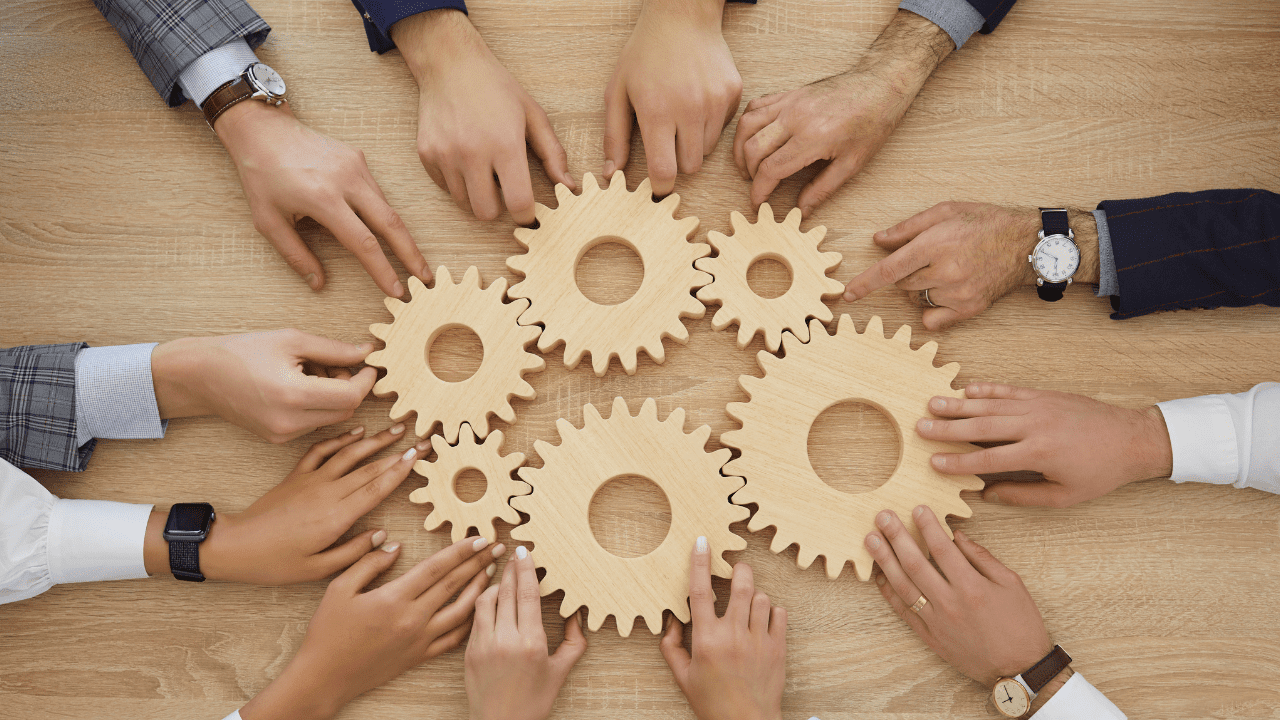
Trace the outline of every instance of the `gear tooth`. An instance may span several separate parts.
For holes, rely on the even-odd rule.
[[[720,253],[731,243],[730,239],[722,233],[718,231],[713,230],[708,232],[707,241],[710,246]]]
[[[687,343],[689,336],[688,329],[681,323],[677,323],[672,326],[670,330],[664,334],[682,344]],[[705,310],[705,306],[703,306],[704,312]],[[697,317],[701,317],[700,313]]]
[[[395,318],[400,312],[407,304],[395,298],[385,297],[383,301],[386,308]]]
[[[638,367],[637,351],[633,350],[625,350],[618,354],[619,360],[626,374],[630,375],[634,375]]]
[[[458,439],[458,444],[475,444],[477,436],[469,422],[467,423],[462,423],[459,428]],[[434,435],[433,438],[439,438],[441,435]],[[499,442],[501,442],[501,437],[499,433]],[[439,448],[436,452],[439,453]]]
[[[532,228],[518,227],[514,231],[514,237],[521,246],[528,248],[531,242],[536,235],[536,231]]]
[[[916,351],[921,359],[925,362],[931,365],[933,360],[936,355],[938,348],[937,342],[932,340],[925,343]]]
[[[733,317],[728,317],[728,313],[723,310],[716,313],[715,319],[713,319],[713,326],[716,330],[720,330],[735,322],[739,325],[735,340],[736,345],[739,350],[744,350],[752,340],[758,329],[754,327],[749,327],[740,319]],[[720,327],[716,327],[716,321],[725,315],[725,322]],[[776,347],[769,348],[769,352],[776,352]],[[768,338],[766,337],[765,341],[768,348]]]
[[[788,331],[795,337],[798,342],[807,344],[811,338],[810,326],[806,323],[803,323],[794,328],[788,328]],[[830,312],[828,309],[826,315],[828,321],[830,318]],[[825,304],[822,308],[826,310]],[[819,316],[818,320],[822,320]]]
[[[780,328],[774,327],[769,328],[764,328],[763,331],[765,341],[765,345],[768,351],[772,353],[776,353],[781,345],[782,337],[782,332]]]
[[[365,364],[370,366],[379,367],[385,367],[384,351],[380,350],[370,353],[365,359]]]
[[[571,202],[574,196],[571,190],[565,185],[561,183],[557,183],[554,189],[560,208],[566,203]]]
[[[652,198],[653,194],[651,183],[647,175],[639,184],[634,192],[634,194],[643,198]],[[625,191],[625,184],[623,188]]]
[[[706,305],[698,299],[694,295],[690,295],[679,313],[680,317],[688,317],[696,319],[703,317],[706,311]]]
[[[392,330],[391,325],[382,323],[370,324],[369,329],[370,333],[380,340],[386,341]]]
[[[684,408],[676,406],[663,422],[671,425],[683,433],[683,429],[686,416]],[[648,402],[654,399],[650,397],[646,402],[645,407],[641,410],[647,410]],[[653,418],[656,419],[656,400],[654,406],[654,413]]]
[[[720,443],[726,446],[737,449],[741,449],[741,432],[738,430],[730,430],[722,433],[720,437]],[[726,413],[730,418],[742,422],[734,413],[733,405],[741,406],[746,405],[743,403],[731,403],[726,409]],[[736,461],[729,463],[737,468]]]
[[[814,227],[806,234],[811,240],[815,247],[821,244],[825,238],[828,229],[824,226],[820,225]]]
[[[769,203],[763,202],[758,209],[757,220],[757,225],[776,225],[772,208]]]
[[[481,289],[482,283],[478,267],[472,265],[467,268],[462,279],[458,285],[464,285],[469,288]]]
[[[817,556],[816,552],[805,545],[800,545],[797,560],[798,566],[804,569],[810,567]]]
[[[427,291],[426,287],[420,279],[411,275],[408,279],[408,287],[410,292],[411,298],[416,296],[419,294]],[[446,273],[445,277],[448,277],[447,272],[444,268],[444,266],[441,266],[437,271],[437,277],[441,271]]]
[[[425,486],[415,490],[410,494],[409,499],[412,502],[418,504],[423,504],[430,501],[430,496]],[[416,463],[414,470],[420,473],[418,474],[423,474],[422,470],[418,470]]]
[[[749,231],[751,224],[742,213],[735,210],[730,213],[730,222],[735,238],[738,235]]]
[[[541,227],[542,222],[550,219],[553,211],[548,207],[540,203],[535,203],[535,219]]]
[[[836,335],[847,335],[851,336],[857,334],[856,328],[852,319],[848,314],[842,314],[839,319],[836,330]],[[822,331],[824,336],[827,334],[824,326]]]
[[[641,409],[635,418],[653,422],[658,422],[657,417],[657,408],[656,399],[649,397],[643,401]],[[617,410],[619,401],[622,402],[623,411],[626,412],[626,405],[624,400],[620,397],[615,399],[615,411]]]
[[[403,421],[411,411],[405,398],[397,395],[397,399],[390,411],[390,416],[393,421],[398,422]],[[385,378],[375,386],[375,393],[378,389],[378,385],[383,385],[387,378]],[[386,388],[383,392],[395,392],[394,389]],[[418,433],[420,437],[424,433]]]
[[[614,614],[621,637],[625,638],[629,636],[634,626],[635,616],[630,616]]]
[[[440,265],[437,269],[435,275],[435,288],[440,289],[446,286],[450,286],[454,285],[451,274],[446,266]],[[426,290],[425,286],[415,277],[410,277],[409,284],[411,296],[416,297],[418,293]]]
[[[909,346],[912,332],[911,331],[911,326],[904,324],[897,330],[892,339],[894,341],[905,344]]]
[[[711,429],[709,425],[702,425],[695,429],[690,434],[691,440],[698,448],[704,448],[710,437]],[[683,427],[683,415],[679,426]],[[723,466],[724,462],[722,459],[718,465]]]
[[[841,557],[824,556],[827,577],[832,580],[837,579],[843,570],[846,559]]]
[[[567,618],[575,612],[582,606],[581,603],[576,601],[566,592],[565,596],[562,601],[560,609],[560,615]],[[598,629],[598,625],[597,627],[593,629]]]
[[[591,404],[587,404],[583,406],[584,428],[589,427],[593,427],[603,422],[603,419],[595,405]]]
[[[453,522],[451,525],[451,541],[454,543],[460,542],[464,538],[469,527],[464,524],[466,523]]]
[[[500,276],[491,283],[488,287],[484,289],[486,293],[492,294],[497,297],[497,302],[502,304],[506,297],[507,279]]]
[[[669,215],[673,218],[680,205],[680,198],[679,194],[674,192],[669,194],[656,203],[657,208],[661,208],[661,211]],[[689,218],[685,218],[682,222]]]
[[[622,170],[615,170],[608,180],[610,189],[614,187],[615,181],[618,185],[619,189],[625,192],[627,190],[626,179]]]
[[[700,224],[700,220],[694,216],[682,218],[678,221],[678,227],[686,239],[690,238],[697,230]],[[671,198],[677,198],[678,205],[678,195],[673,194],[663,201],[664,203]],[[708,255],[711,249],[708,244],[703,255]],[[691,243],[697,245],[706,245],[706,243]],[[672,208],[673,215],[675,210]]]
[[[946,378],[948,386],[952,383],[959,372],[961,366],[957,363],[953,362],[945,365],[937,369],[940,371],[940,375]]]
[[[883,322],[879,315],[875,315],[870,318],[862,335],[869,337],[873,337],[878,340],[884,338]]]
[[[665,361],[665,347],[660,340],[656,342],[642,347],[641,349],[650,356],[653,361],[658,364],[663,364]]]
[[[576,429],[569,421],[563,418],[559,418],[556,423],[557,428],[563,442],[569,435],[573,433]],[[542,455],[542,451],[538,449],[539,455]]]
[[[789,537],[783,534],[781,530],[778,530],[775,534],[771,542],[770,548],[773,553],[777,554],[786,550],[793,542]]]
[[[528,253],[521,255],[511,256],[506,259],[506,264],[509,269],[523,276],[527,276],[527,272],[526,265],[530,256]],[[508,292],[508,297],[516,297],[510,294],[517,288],[524,282],[520,282],[512,286]]]
[[[494,414],[503,421],[509,424],[514,424],[516,420],[516,414],[509,401],[496,410]]]
[[[655,615],[651,612],[643,615],[647,626],[652,635],[658,635],[662,630],[662,612],[660,611]]]
[[[694,268],[711,275],[714,281],[716,274],[718,270],[716,266],[715,258],[705,256],[694,260]],[[709,285],[699,289],[699,296],[701,296],[701,292],[707,289]]]
[[[783,224],[792,228],[798,232],[802,218],[802,214],[799,208],[794,208],[788,212]]]
[[[599,630],[607,616],[607,614],[602,611],[598,612],[592,612],[588,611],[588,627],[590,631],[595,632]],[[619,629],[621,632],[621,623],[619,623]],[[627,635],[623,634],[624,638]]]
[[[607,372],[608,367],[614,354],[607,354],[603,352],[591,352],[593,373],[598,377],[603,377]],[[634,368],[627,373],[634,374]]]
[[[511,396],[524,400],[531,400],[536,399],[537,393],[531,384],[521,379]]]

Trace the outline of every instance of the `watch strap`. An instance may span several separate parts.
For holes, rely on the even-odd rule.
[[[206,579],[200,571],[199,556],[199,541],[181,541],[169,541],[169,562],[171,571],[176,579],[195,582],[202,582]]]
[[[201,107],[208,124],[212,127],[217,118],[228,109],[236,104],[252,97],[255,91],[251,84],[241,75],[217,88],[210,94]]]
[[[1070,231],[1069,226],[1069,217],[1066,208],[1039,208],[1041,214],[1043,233],[1045,237],[1052,235],[1057,235],[1068,236]]]
[[[1059,645],[1055,645],[1052,651],[1029,669],[1021,674],[1018,678],[1031,690],[1033,697],[1051,680],[1071,664],[1072,659]]]
[[[1049,302],[1055,302],[1063,298],[1067,283],[1053,283],[1041,282],[1037,287],[1037,292],[1041,300]]]

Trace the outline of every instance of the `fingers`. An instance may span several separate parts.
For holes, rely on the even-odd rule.
[[[836,158],[801,190],[797,202],[803,217],[808,217],[815,208],[824,203],[844,184],[861,170],[865,163],[861,155],[849,155]]]
[[[441,608],[433,614],[427,624],[427,632],[431,635],[441,636],[459,627],[466,627],[472,625],[468,621],[476,609],[477,601],[485,591],[490,578],[486,572],[480,572],[470,579],[460,593],[455,601]]]
[[[922,314],[922,323],[929,331],[935,331],[947,328],[972,315],[967,315],[952,308],[943,306],[936,308],[926,308]]]
[[[463,169],[467,192],[470,199],[471,209],[477,218],[486,221],[494,220],[500,213],[501,209],[499,202],[498,191],[494,178],[492,167],[486,164],[482,166],[470,166]]]
[[[318,469],[324,460],[343,448],[363,437],[366,429],[362,426],[330,439],[315,444],[303,455],[295,469],[303,473],[309,473]]]
[[[749,629],[754,634],[764,636],[769,634],[769,625],[772,607],[768,595],[761,591],[756,591],[751,601]]]
[[[518,597],[518,582],[515,570],[509,561],[503,572],[500,580],[497,605],[496,627],[499,632],[518,633],[517,611]],[[517,554],[523,548],[518,546]]]
[[[339,546],[322,552],[310,558],[316,571],[313,575],[318,578],[327,576],[351,566],[372,549],[376,549],[386,538],[385,530],[375,529],[366,531],[356,536]]]
[[[804,152],[800,141],[793,135],[783,146],[760,162],[754,174],[750,196],[753,207],[759,205],[765,201],[781,181],[809,165],[813,160]]]
[[[606,182],[616,170],[624,168],[628,162],[632,129],[632,109],[626,91],[626,85],[615,78],[606,89],[605,106],[606,114],[604,144],[605,160],[602,173]]]
[[[386,257],[377,238],[348,205],[342,204],[316,219],[332,232],[336,239],[354,255],[379,288],[389,296],[398,298],[404,294],[404,288]]]
[[[488,543],[483,537],[470,537],[442,551],[411,569],[401,579],[407,580],[403,589],[410,593],[419,590],[418,602],[433,612],[444,604],[478,575],[487,576],[486,570],[505,549],[501,543],[486,551]],[[442,563],[432,563],[433,559],[442,554],[452,557],[457,555],[450,552],[459,545],[463,545],[462,554],[470,552],[470,556],[464,556],[461,562],[446,570],[448,560]]]
[[[955,533],[956,539],[955,543],[958,548],[975,568],[983,575],[991,581],[1003,584],[1018,576],[998,560],[984,547],[973,541],[961,531],[957,530]]]
[[[302,239],[291,222],[283,216],[274,213],[261,218],[254,217],[255,228],[268,239],[288,265],[304,279],[312,290],[318,290],[323,287],[325,280],[324,271],[319,261]]]
[[[495,584],[487,587],[477,599],[475,605],[472,638],[483,638],[495,631],[498,596],[499,588]]]
[[[915,539],[894,512],[887,510],[877,514],[876,525],[889,543],[903,571],[915,586],[928,596],[938,596],[947,590],[947,583],[929,561],[920,548]]]
[[[785,644],[788,623],[787,612],[784,607],[773,607],[771,611],[771,618],[769,628],[769,634],[774,640]]]
[[[424,654],[426,659],[436,657],[458,647],[467,637],[471,628],[470,624],[464,623],[446,634],[439,637],[428,646]]]
[[[920,504],[913,511],[913,517],[933,557],[943,571],[950,582],[954,583],[971,579],[976,576],[974,569],[948,536],[937,517],[929,507]]]
[[[889,603],[897,615],[901,618],[929,645],[932,641],[932,634],[923,618],[909,607],[897,592],[891,583],[887,582],[885,575],[877,575],[876,580],[882,595]]]
[[[704,155],[704,126],[700,119],[679,124],[676,135],[677,165],[679,172],[689,174],[698,172],[701,168]]]
[[[780,108],[775,107],[770,109],[753,107],[761,100],[753,100],[748,105],[746,110],[739,119],[733,143],[733,152],[735,164],[743,175],[744,179],[751,179],[752,174],[748,169],[746,154],[746,145],[764,128],[770,125],[777,118]]]
[[[912,603],[916,602],[923,593],[911,580],[901,566],[890,544],[878,533],[873,532],[866,536],[864,543],[886,579],[892,586],[894,591],[898,596],[910,598]],[[933,609],[927,606],[922,612],[932,613]]]
[[[683,637],[684,625],[673,614],[669,619],[660,643],[660,649],[679,686],[683,688],[691,663],[691,658],[690,654],[683,644]]]
[[[378,549],[367,553],[331,582],[327,592],[337,592],[347,596],[353,596],[359,593],[379,575],[387,570],[395,561],[399,554],[400,542],[391,542],[383,545]]]
[[[418,454],[417,447],[411,447],[404,453],[389,459],[393,461],[390,466],[364,485],[345,497],[342,502],[342,506],[352,517],[352,522],[375,508],[406,479]]]
[[[1021,400],[991,399],[965,399],[940,396],[934,396],[929,403],[929,409],[935,416],[953,418],[968,418],[982,416],[1022,416],[1030,412],[1032,406]]]
[[[877,232],[873,237],[873,242],[879,246],[889,249],[898,249],[927,229],[947,219],[955,216],[958,212],[951,203],[941,203],[911,217],[885,230]]]
[[[565,620],[564,637],[562,642],[550,659],[553,670],[562,682],[568,673],[585,652],[587,648],[587,641],[581,626],[580,614],[576,612]]]
[[[517,587],[517,622],[522,633],[530,632],[534,628],[542,629],[541,597],[533,560],[528,554],[524,547],[520,545],[517,549],[514,562]]]
[[[1000,399],[1023,400],[1033,400],[1041,396],[1043,392],[1039,390],[995,383],[973,382],[966,387],[966,397],[973,399]]]
[[[730,598],[724,618],[744,628],[748,627],[751,611],[751,605],[755,593],[753,572],[747,563],[737,563],[734,568],[734,572],[731,584]]]
[[[498,160],[497,171],[504,202],[514,221],[520,225],[532,225],[535,219],[534,200],[527,155],[522,147],[520,152]]]
[[[344,447],[325,463],[324,467],[331,477],[336,479],[348,474],[360,462],[387,447],[402,437],[406,427],[401,423],[386,429],[370,437]],[[394,457],[379,460],[380,466],[376,463],[361,469],[363,473],[360,478],[352,478],[344,484],[342,495],[344,497],[365,484],[372,478],[394,465]]]
[[[690,598],[691,618],[696,628],[700,623],[705,627],[717,619],[714,608],[715,596],[711,586],[710,573],[710,551],[707,539],[701,536],[697,538],[691,558],[690,583]]]
[[[294,387],[298,394],[296,400],[301,406],[297,409],[330,411],[335,410],[354,411],[363,401],[376,381],[377,370],[371,367],[363,369],[349,380],[305,375],[295,378]]]
[[[991,474],[1024,470],[1034,470],[1025,456],[1022,443],[983,449],[968,453],[935,453],[931,459],[931,464],[937,471],[947,474]]]
[[[660,197],[670,194],[673,190],[678,167],[676,148],[676,127],[664,119],[647,119],[642,116],[639,121],[642,138],[648,162],[649,175],[653,194]]]
[[[745,141],[743,151],[746,171],[749,176],[754,178],[762,161],[784,146],[791,136],[791,132],[780,122],[775,121],[756,132],[754,136]]]
[[[466,181],[460,171],[454,168],[448,168],[443,172],[447,188],[456,205],[464,212],[472,212],[470,200],[467,191]]]
[[[551,181],[564,184],[572,190],[577,190],[576,182],[569,172],[566,153],[545,111],[535,102],[532,107],[526,109],[527,120],[526,131],[526,139],[542,163],[544,169]],[[604,179],[609,180],[607,175]]]
[[[1027,506],[1061,508],[1073,504],[1067,488],[1060,484],[1048,481],[1037,481],[1035,482],[1003,482],[992,484],[985,489],[983,494],[984,500],[993,503],[999,503],[1012,506]]]
[[[366,180],[365,190],[350,199],[355,209],[368,227],[385,240],[395,256],[399,258],[408,272],[417,277],[425,283],[430,281],[431,275],[427,262],[398,213],[387,203],[376,184],[371,188],[367,185],[372,180]]]
[[[929,265],[929,260],[923,251],[909,245],[880,260],[851,280],[845,288],[844,299],[851,302],[865,297],[879,288],[897,283],[909,275]]]
[[[953,420],[922,418],[917,423],[916,431],[921,437],[932,440],[954,442],[999,442],[1020,440],[1027,436],[1025,422],[1022,417],[995,416]]]

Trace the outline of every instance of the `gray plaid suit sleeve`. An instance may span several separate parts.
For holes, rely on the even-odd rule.
[[[238,38],[244,38],[252,48],[260,46],[271,29],[244,0],[93,0],[96,7],[115,28],[154,87],[171,108],[178,106],[187,100],[177,82],[178,76],[185,67],[205,53]]]
[[[88,346],[82,342],[72,344],[25,346],[0,350],[0,457],[17,467],[36,468],[78,472],[84,470],[96,444],[96,439],[78,446],[75,401],[75,362],[78,352]]]

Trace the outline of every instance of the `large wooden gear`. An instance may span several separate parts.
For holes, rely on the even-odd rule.
[[[870,579],[873,562],[863,538],[874,529],[874,516],[885,508],[896,511],[923,549],[924,543],[912,518],[914,506],[926,504],[945,522],[945,515],[969,517],[973,512],[959,495],[962,490],[981,490],[984,482],[974,475],[948,476],[933,470],[929,459],[934,452],[966,452],[976,449],[973,445],[924,440],[915,431],[916,420],[926,415],[931,396],[963,397],[963,392],[950,387],[960,365],[932,366],[937,344],[931,341],[912,352],[910,345],[910,326],[903,325],[891,340],[885,340],[881,318],[872,316],[863,334],[858,334],[849,315],[842,315],[835,335],[829,335],[817,320],[810,323],[811,340],[804,344],[788,332],[783,335],[783,359],[762,351],[757,355],[764,377],[740,376],[739,383],[751,398],[747,403],[729,403],[726,413],[743,424],[741,429],[722,433],[721,442],[742,452],[725,466],[725,472],[746,477],[746,485],[734,495],[732,502],[759,506],[748,526],[754,532],[773,525],[776,529],[771,548],[775,553],[798,543],[798,565],[806,569],[819,554],[825,557],[828,577],[838,578],[846,561],[851,561],[860,580]],[[854,495],[833,489],[818,477],[808,460],[807,437],[813,422],[828,408],[847,400],[868,403],[886,414],[900,433],[900,456],[896,469],[883,487]]]
[[[387,343],[385,349],[371,353],[365,360],[368,365],[386,368],[387,373],[372,389],[379,398],[395,393],[398,397],[389,414],[397,422],[416,412],[415,434],[422,438],[439,422],[448,443],[457,443],[461,424],[468,422],[478,437],[483,438],[489,433],[488,415],[494,414],[510,424],[516,419],[510,398],[533,399],[537,394],[522,375],[545,368],[544,360],[525,349],[538,338],[539,328],[519,325],[516,318],[528,307],[527,299],[504,303],[506,278],[500,278],[482,290],[479,270],[474,266],[468,268],[459,284],[455,285],[447,268],[441,265],[436,272],[435,286],[429,290],[417,277],[409,277],[410,302],[387,298],[384,303],[394,317],[393,324],[371,324],[370,333]],[[461,326],[475,332],[483,346],[483,360],[473,376],[453,383],[439,379],[431,370],[425,353],[439,333]]]
[[[457,445],[448,445],[440,435],[432,437],[432,445],[438,456],[434,462],[418,461],[414,466],[415,471],[428,479],[428,484],[412,492],[409,499],[415,503],[430,503],[434,507],[423,523],[426,530],[435,530],[447,522],[451,522],[451,536],[453,543],[462,540],[472,528],[491,542],[496,542],[497,535],[493,520],[501,519],[513,525],[520,524],[519,513],[508,504],[511,497],[528,494],[531,490],[527,483],[512,477],[512,473],[525,462],[525,454],[517,452],[502,457],[501,448],[504,437],[501,431],[492,431],[482,444],[478,443],[469,425],[463,425]],[[486,480],[485,495],[473,502],[465,502],[458,497],[455,486],[458,476],[468,469],[478,470]]]
[[[586,605],[590,630],[599,630],[607,616],[614,615],[621,636],[629,636],[637,615],[642,615],[651,633],[661,632],[663,610],[670,610],[683,622],[690,621],[688,604],[690,555],[697,536],[707,536],[711,549],[711,572],[720,577],[732,577],[732,568],[721,556],[722,552],[745,549],[747,542],[728,528],[749,515],[748,509],[732,505],[727,498],[742,485],[742,478],[722,476],[720,469],[731,454],[725,448],[709,453],[703,449],[711,431],[705,424],[689,434],[683,433],[684,409],[676,408],[665,421],[658,421],[656,401],[646,398],[638,415],[631,417],[624,399],[615,398],[610,418],[603,420],[593,404],[584,406],[584,428],[578,429],[562,418],[557,423],[562,442],[557,447],[540,440],[534,446],[545,465],[541,468],[522,467],[518,474],[534,488],[531,494],[511,499],[512,506],[530,516],[530,521],[511,530],[512,539],[534,542],[533,559],[547,571],[539,586],[543,597],[563,588],[565,595],[560,611],[564,618]],[[610,554],[597,543],[589,524],[589,506],[597,491],[609,481],[623,475],[641,475],[662,488],[671,508],[671,527],[660,545],[647,555],[627,559]]]
[[[544,353],[564,341],[566,367],[573,369],[588,352],[596,375],[603,377],[614,355],[628,374],[636,373],[638,350],[644,350],[657,364],[665,361],[663,339],[669,337],[683,344],[689,339],[682,317],[702,318],[706,307],[690,294],[710,281],[712,277],[692,267],[695,260],[710,254],[710,245],[687,241],[698,226],[697,217],[674,219],[680,197],[673,193],[655,204],[647,177],[634,192],[628,192],[622,171],[616,172],[604,191],[589,172],[584,178],[582,194],[575,196],[564,184],[555,186],[559,206],[554,210],[540,204],[536,205],[537,229],[518,228],[514,236],[529,252],[508,258],[507,267],[525,277],[507,293],[514,298],[527,298],[532,305],[520,317],[520,323],[545,325],[537,347]],[[579,260],[596,244],[619,241],[629,246],[643,261],[643,282],[632,297],[616,305],[602,305],[589,300],[578,288],[574,275]]]
[[[802,343],[809,340],[807,322],[810,317],[828,323],[834,316],[822,299],[840,296],[845,286],[825,274],[840,265],[843,256],[834,252],[821,253],[817,250],[827,231],[823,225],[800,233],[801,211],[797,208],[790,211],[783,223],[775,223],[769,203],[760,205],[757,224],[751,224],[739,211],[731,213],[732,237],[712,230],[707,241],[717,250],[718,256],[698,259],[694,266],[713,275],[714,281],[698,290],[697,298],[705,303],[721,305],[711,321],[715,330],[720,331],[734,323],[738,324],[737,347],[745,349],[757,332],[763,335],[766,349],[777,353],[784,330],[790,330]],[[748,284],[747,273],[752,264],[763,259],[773,259],[786,266],[792,275],[791,285],[785,293],[775,298],[765,298],[755,293]]]

